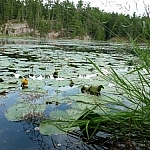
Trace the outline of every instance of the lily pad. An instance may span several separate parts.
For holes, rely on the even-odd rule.
[[[39,114],[43,113],[46,108],[46,106],[41,104],[37,104],[23,103],[18,103],[14,105],[9,108],[5,114],[6,118],[11,121],[17,121],[24,120],[24,116],[25,116],[29,114]]]
[[[98,97],[93,95],[88,94],[84,94],[80,93],[82,94],[78,94],[74,95],[68,97],[76,102],[81,102],[87,104],[95,104],[96,101],[94,100],[98,100]]]
[[[41,134],[46,135],[54,135],[61,134],[65,134],[65,132],[64,132],[57,127],[51,124],[51,122],[41,122],[39,128]]]
[[[40,80],[29,80],[29,86],[33,87],[34,88],[41,88],[45,86],[45,82]]]
[[[66,111],[61,110],[57,110],[50,113],[50,115],[51,119],[55,119],[56,121],[56,119],[61,120],[67,120],[71,118],[71,114],[70,116]]]

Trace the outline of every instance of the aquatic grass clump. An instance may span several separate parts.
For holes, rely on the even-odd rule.
[[[108,111],[101,115],[100,119],[95,119],[95,122],[97,122],[99,131],[102,131],[110,133],[116,136],[120,136],[123,135],[126,137],[134,138],[141,137],[147,139],[148,139],[150,132],[149,128],[150,124],[150,111],[149,113],[150,107],[150,74],[149,67],[150,69],[149,47],[146,48],[148,49],[142,49],[134,42],[132,42],[134,48],[137,55],[139,59],[140,60],[138,65],[134,66],[134,70],[131,71],[125,75],[121,75],[116,73],[116,71],[112,68],[110,68],[110,72],[109,76],[106,76],[101,70],[93,61],[88,58],[87,58],[95,67],[99,72],[101,77],[107,81],[115,84],[116,86],[116,91],[117,93],[122,95],[126,100],[130,102],[130,105],[125,105],[123,102],[116,99],[110,97],[113,101],[114,102],[110,102],[112,106],[109,111]],[[116,109],[116,106],[120,106],[124,108],[123,110]]]

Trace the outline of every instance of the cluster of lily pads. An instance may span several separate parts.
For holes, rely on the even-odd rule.
[[[103,53],[102,49],[105,45],[102,43],[85,43],[81,43],[78,41],[64,41],[42,42],[36,41],[26,44],[26,40],[22,43],[9,44],[1,45],[0,58],[0,78],[3,80],[0,84],[0,92],[8,92],[12,90],[20,90],[20,97],[15,104],[8,109],[5,115],[8,120],[15,121],[25,120],[39,123],[39,128],[41,133],[47,135],[64,133],[78,129],[79,126],[71,125],[75,120],[79,120],[84,113],[92,109],[94,115],[100,115],[107,111],[111,111],[109,108],[115,99],[127,105],[131,104],[127,99],[117,94],[116,90],[117,88],[114,82],[104,80],[99,74],[99,73],[87,58],[94,61],[99,66],[106,77],[111,74],[110,67],[113,67],[116,72],[126,77],[130,80],[133,80],[133,76],[126,74],[134,68],[126,64],[131,59],[136,61],[138,59],[130,54],[125,56],[123,55],[114,53],[114,51],[118,45],[110,45],[106,47],[110,53]],[[96,96],[100,94],[92,95],[85,87],[83,94],[81,90],[82,86],[91,87],[99,87],[100,84],[103,88],[101,92],[101,96]],[[28,80],[28,88],[22,90],[21,81],[25,76]],[[67,107],[62,110],[57,109],[57,105],[61,105],[65,103]],[[56,79],[53,74],[56,68],[58,72]],[[124,109],[123,107],[119,106],[120,107],[115,109]],[[49,113],[47,118],[45,112]],[[89,51],[82,51],[86,48]],[[50,108],[56,108],[49,111]],[[73,45],[73,50],[70,45]]]

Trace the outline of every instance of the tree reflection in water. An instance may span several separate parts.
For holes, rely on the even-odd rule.
[[[111,134],[105,134],[102,132],[100,132],[97,134],[89,141],[83,136],[82,136],[80,131],[65,135],[56,135],[48,136],[40,134],[39,130],[37,130],[38,128],[39,127],[35,124],[24,122],[22,122],[24,131],[30,140],[38,144],[38,150],[104,150],[125,149],[129,149],[134,148],[132,149],[141,148],[138,144],[139,141],[128,141],[124,139],[124,137],[117,138],[114,136],[109,135]],[[143,143],[144,147],[142,148],[146,148],[148,143]]]
[[[75,132],[71,134],[63,135],[57,135],[47,136],[40,134],[39,130],[35,130],[37,126],[38,125],[30,123],[24,122],[23,123],[23,127],[24,131],[30,140],[37,143],[39,147],[38,149],[41,150],[78,150],[76,149],[89,150],[94,149],[96,150],[105,149],[101,142],[103,141],[97,136],[95,136],[92,140],[87,142],[85,138],[80,136],[80,132]]]
[[[34,130],[37,129],[37,125],[35,124],[24,122],[23,123],[23,127],[24,131],[30,140],[37,143],[39,147],[38,149],[41,150],[79,150],[77,149],[86,150],[104,150],[112,147],[114,148],[118,146],[113,143],[109,141],[112,139],[102,136],[95,135],[92,140],[88,141],[87,141],[85,137],[81,136],[81,132],[74,132],[70,134],[64,135],[57,135],[47,136],[40,134],[39,130]],[[104,135],[102,132],[101,135]]]

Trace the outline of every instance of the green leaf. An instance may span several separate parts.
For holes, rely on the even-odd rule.
[[[55,119],[64,120],[71,118],[71,115],[70,117],[66,111],[59,110],[55,110],[57,111],[54,111],[50,113],[51,119]]]
[[[34,114],[38,113],[36,114],[40,113],[39,114],[43,113],[46,108],[46,106],[41,104],[37,104],[23,103],[18,103],[14,105],[13,105],[6,111],[5,115],[8,120],[13,121],[17,121],[24,120],[24,116],[28,115],[29,114]]]
[[[46,122],[41,122],[39,128],[41,134],[47,135],[51,135],[56,134],[54,135],[61,134],[65,134],[65,132],[64,132],[55,126],[50,123],[51,122],[48,122],[44,123]]]

